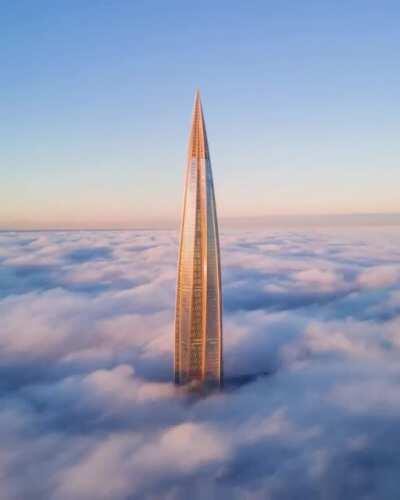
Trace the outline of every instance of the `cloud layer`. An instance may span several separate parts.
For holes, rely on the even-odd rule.
[[[395,229],[336,229],[242,231],[223,233],[224,341],[225,390],[204,398],[186,394],[171,384],[177,242],[175,232],[0,232],[0,487],[2,500],[56,500],[211,499],[398,499],[400,388],[400,238]]]

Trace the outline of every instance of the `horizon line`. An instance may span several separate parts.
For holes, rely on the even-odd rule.
[[[221,217],[221,229],[231,229],[235,228],[240,229],[244,227],[264,225],[268,227],[312,226],[316,227],[321,226],[395,226],[400,225],[400,212],[371,212],[367,213],[354,213],[334,214],[330,213],[314,214],[274,214],[254,216],[239,216]],[[16,222],[12,224],[0,224],[0,232],[56,231],[122,231],[175,230],[179,228],[179,219],[164,219],[160,217],[152,219],[142,223],[121,223],[116,221],[110,224],[79,223],[65,223],[58,225],[52,223],[34,222]]]

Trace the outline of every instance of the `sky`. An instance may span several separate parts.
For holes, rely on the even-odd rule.
[[[332,228],[222,231],[221,242],[224,313],[224,388],[203,398],[178,389],[172,382],[174,305],[178,238],[175,231],[66,231],[0,232],[0,488],[2,500],[187,500],[311,500],[399,500],[400,339],[400,234],[397,228]]]
[[[97,2],[25,0],[2,2],[0,53],[1,69],[0,107],[3,118],[0,125],[0,228],[136,227],[175,226],[180,216],[188,135],[195,88],[201,89],[213,165],[218,209],[222,220],[280,215],[400,213],[399,183],[400,67],[398,63],[400,7],[398,1],[257,1],[141,1]]]

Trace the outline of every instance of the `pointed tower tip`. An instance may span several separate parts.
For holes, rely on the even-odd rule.
[[[195,100],[192,120],[192,124],[189,148],[190,153],[192,158],[196,156],[203,158],[209,158],[208,146],[205,127],[202,106],[200,96],[200,90],[196,88],[195,96]]]
[[[200,89],[199,91],[198,87],[195,92],[195,105],[200,105],[198,104],[202,105],[201,104]]]

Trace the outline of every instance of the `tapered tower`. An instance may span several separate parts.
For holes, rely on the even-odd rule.
[[[211,385],[221,385],[223,372],[222,367],[222,301],[219,238],[212,172],[205,125],[199,92],[196,93],[189,143],[184,202],[181,231],[178,268],[175,331],[175,382],[179,384],[196,383]]]

